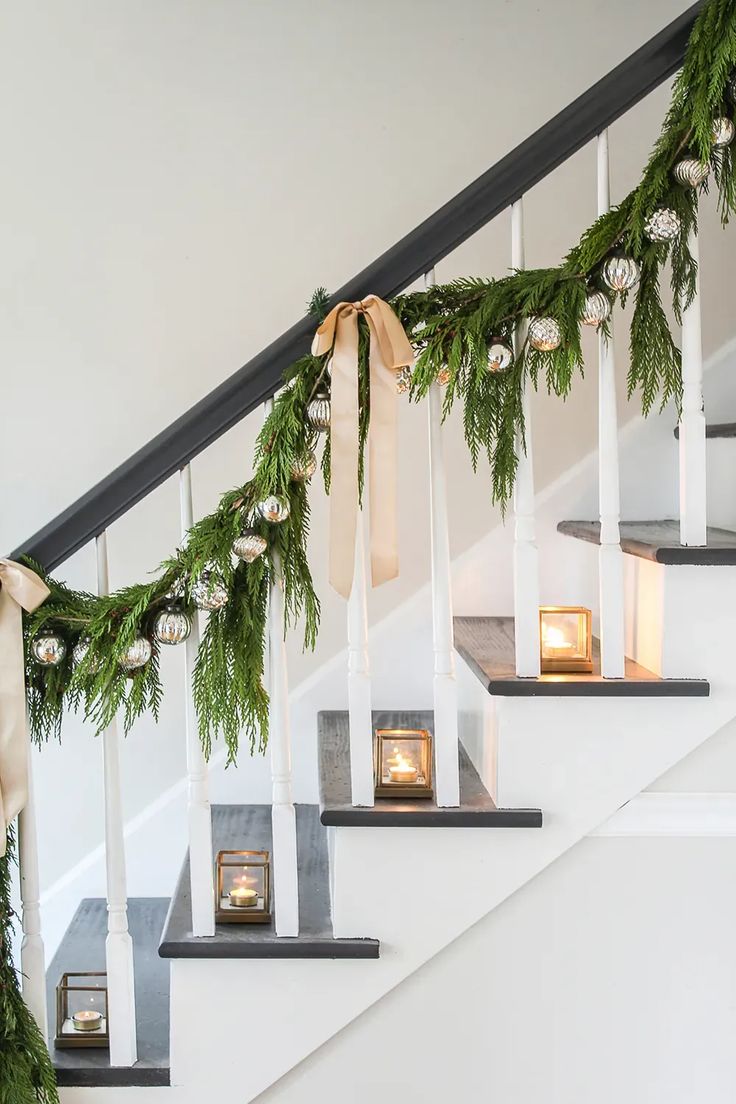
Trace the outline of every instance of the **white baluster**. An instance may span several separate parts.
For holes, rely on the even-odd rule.
[[[599,383],[598,406],[599,454],[599,502],[600,524],[599,569],[601,672],[605,678],[623,678],[625,674],[624,645],[624,591],[623,558],[619,534],[620,505],[617,412],[613,335],[607,340],[604,334],[599,333]],[[597,139],[597,171],[598,215],[606,214],[610,207],[609,158],[608,132],[604,131]]]
[[[431,547],[434,669],[433,687],[434,707],[434,738],[436,771],[435,788],[437,806],[450,807],[460,805],[458,742],[458,698],[454,664],[454,647],[446,476],[442,424],[442,388],[437,382],[432,382],[428,397],[430,472]],[[434,269],[425,275],[425,287],[433,286],[435,282]]]
[[[26,805],[20,812],[18,821],[20,888],[22,907],[22,925],[23,935],[20,954],[23,999],[36,1020],[44,1038],[47,1039],[47,1017],[45,955],[41,926],[37,833],[31,751],[29,742],[28,755],[28,797]]]
[[[373,752],[373,736],[371,702],[371,682],[369,657],[363,512],[359,511],[356,531],[355,565],[353,583],[347,612],[348,654],[348,694],[352,805],[369,807],[374,805]]]
[[[199,617],[195,612],[192,624],[192,630],[185,644],[186,713],[185,725],[188,784],[188,819],[192,934],[199,937],[211,936],[215,933],[213,866],[212,823],[208,789],[208,768],[199,737],[197,720],[192,691],[192,679],[200,640]],[[180,498],[182,537],[186,539],[186,534],[193,524],[193,505],[190,464],[180,471]]]
[[[682,366],[683,392],[682,411],[679,429],[680,495],[680,539],[682,545],[701,546],[707,544],[706,527],[706,422],[703,398],[703,374],[699,280],[699,273],[696,279],[696,292],[692,303],[683,313],[682,336]],[[692,231],[687,240],[694,261],[699,264],[699,249],[697,235]]]
[[[284,603],[282,574],[279,556],[275,552],[273,559],[275,577],[270,590],[269,621],[270,708],[269,713],[269,737],[272,783],[272,820],[275,926],[277,936],[297,936],[299,932],[299,901],[296,833],[296,814],[292,795],[290,729],[286,652],[284,633]]]
[[[128,928],[123,816],[120,783],[119,747],[117,724],[114,720],[103,735],[103,753],[108,929],[106,952],[111,1066],[132,1066],[137,1059],[133,946]],[[109,576],[106,532],[96,538],[98,594],[109,593]]]
[[[540,672],[539,623],[539,583],[538,552],[536,544],[530,384],[528,380],[525,385],[522,402],[525,425],[525,445],[520,433],[516,443],[518,462],[514,493],[515,534],[514,541],[514,602],[516,674],[522,677],[538,677]],[[525,268],[523,220],[523,202],[520,198],[511,208],[512,268],[519,269]],[[515,353],[519,355],[524,345],[526,330],[526,322],[517,328],[514,340]]]

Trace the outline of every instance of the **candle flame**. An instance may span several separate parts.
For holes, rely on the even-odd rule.
[[[563,632],[559,627],[545,625],[543,635],[545,642],[552,647],[559,647],[567,642]]]

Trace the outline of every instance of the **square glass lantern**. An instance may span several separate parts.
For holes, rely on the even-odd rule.
[[[108,1012],[107,1007],[107,978],[105,972],[82,972],[78,973],[64,973],[56,989],[56,1026],[55,1047],[60,1048],[87,1047],[109,1048]]]
[[[267,923],[271,921],[271,867],[269,851],[227,850],[218,852],[216,860],[216,878],[217,896],[216,921],[222,923]]]
[[[592,615],[589,609],[582,607],[549,606],[540,608],[540,633],[541,673],[592,673]]]
[[[377,729],[375,736],[374,763],[375,767],[375,796],[391,798],[432,798],[432,738],[429,730],[399,729]]]

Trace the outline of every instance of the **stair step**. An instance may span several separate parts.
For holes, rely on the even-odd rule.
[[[542,812],[538,809],[513,809],[497,808],[464,749],[460,745],[460,806],[455,808],[439,808],[433,800],[400,800],[378,798],[374,807],[354,807],[351,802],[349,729],[348,713],[343,711],[322,711],[318,715],[321,820],[324,825],[337,826],[432,827],[542,827]],[[429,711],[374,712],[372,716],[374,728],[415,728],[433,730],[433,713]]]
[[[159,949],[161,958],[299,958],[350,959],[379,958],[379,941],[372,939],[334,939],[330,915],[329,874],[326,834],[319,821],[317,805],[297,805],[297,852],[299,876],[299,909],[300,935],[294,938],[277,937],[272,924],[219,924],[213,937],[195,937],[191,931],[191,909],[189,859],[185,860],[166,919]],[[213,846],[215,851],[231,849],[272,849],[271,805],[223,805],[212,807]]]
[[[157,955],[158,943],[169,903],[167,898],[128,898],[128,921],[134,948],[138,1060],[133,1067],[110,1067],[108,1050],[100,1048],[57,1049],[52,1045],[55,1033],[56,987],[64,972],[105,971],[105,943],[107,932],[107,908],[105,899],[85,899],[81,902],[47,971],[50,1051],[60,1086],[166,1086],[170,1085],[169,1052],[169,968]]]
[[[730,423],[706,424],[706,438],[731,438],[736,437],[736,422]],[[679,440],[679,425],[674,428],[674,437]]]
[[[514,619],[510,617],[455,617],[454,621],[455,649],[489,692],[499,696],[590,696],[623,697],[660,696],[709,696],[709,682],[701,679],[663,679],[628,658],[625,662],[626,677],[622,679],[603,679],[600,673],[600,646],[597,638],[593,638],[594,674],[544,674],[537,678],[521,678],[515,675],[515,652]]]
[[[729,530],[711,527],[707,527],[707,544],[703,546],[680,546],[679,520],[662,520],[658,521],[627,521],[620,524],[621,546],[624,552],[663,564],[721,566],[736,565],[736,532]],[[560,533],[595,544],[600,544],[600,523],[596,521],[561,521],[556,528]]]

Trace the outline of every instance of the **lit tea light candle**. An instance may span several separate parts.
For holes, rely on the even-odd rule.
[[[389,776],[390,782],[408,784],[417,782],[418,769],[401,755],[399,753],[396,764],[389,767]]]
[[[247,886],[247,879],[243,878],[241,884],[236,886],[230,891],[229,898],[230,903],[233,907],[240,908],[247,908],[256,906],[258,899],[258,894],[256,890]]]
[[[548,627],[546,631],[543,643],[544,655],[555,658],[563,658],[569,655],[574,648],[574,644],[565,639],[563,632],[559,628],[553,627]]]
[[[72,1019],[74,1029],[78,1031],[91,1031],[98,1030],[102,1025],[102,1016],[100,1012],[92,1009],[77,1012],[73,1014]]]

